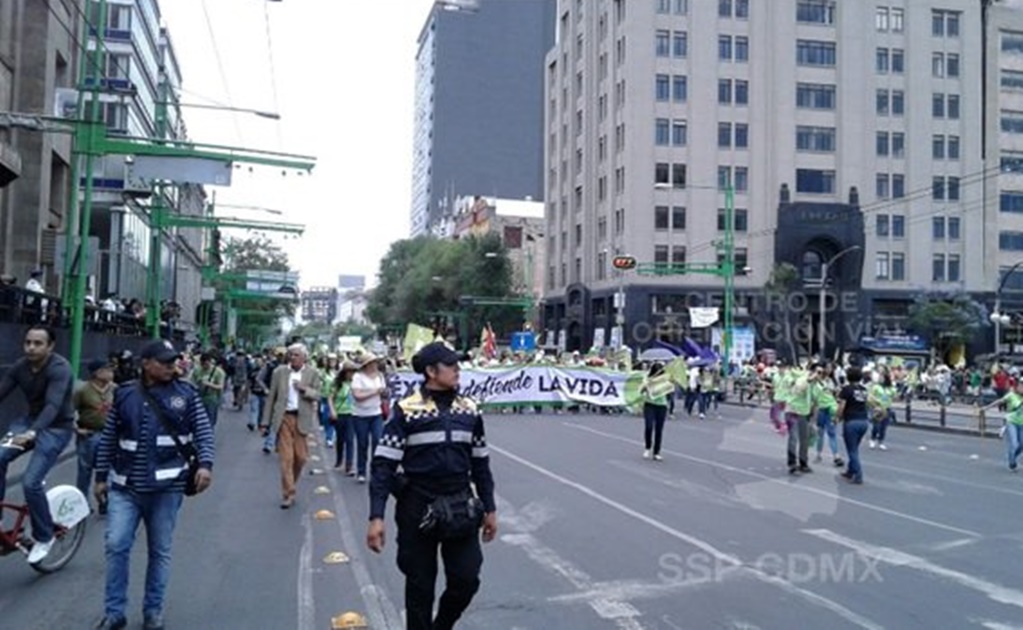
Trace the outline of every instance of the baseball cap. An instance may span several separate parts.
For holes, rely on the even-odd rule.
[[[421,374],[424,373],[427,366],[440,364],[451,365],[455,365],[462,361],[466,360],[465,355],[457,352],[442,342],[433,342],[423,347],[413,358],[412,364],[415,371]]]
[[[141,358],[144,360],[155,360],[162,363],[168,363],[180,358],[181,353],[174,348],[170,341],[166,340],[157,340],[151,342],[144,346],[141,352]]]

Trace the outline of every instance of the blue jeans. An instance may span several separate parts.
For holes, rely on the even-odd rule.
[[[357,474],[365,477],[368,461],[381,438],[383,424],[381,415],[374,416],[353,416],[353,425],[356,438],[357,464]],[[372,437],[371,446],[369,441]]]
[[[215,401],[204,401],[204,405],[209,419],[211,429],[215,429],[220,405],[221,401],[218,399]]]
[[[862,481],[863,475],[862,468],[860,463],[859,450],[860,444],[868,429],[871,423],[865,419],[845,420],[843,427],[843,439],[846,448],[848,459],[848,466],[847,473],[853,480]]]
[[[354,464],[354,443],[355,437],[353,429],[353,417],[349,414],[339,414],[336,423],[336,430],[338,437],[335,447],[336,451],[335,468],[344,466],[346,472],[352,469]]]
[[[1006,423],[1005,437],[1007,449],[1008,463],[1010,469],[1016,469],[1019,456],[1023,453],[1023,425],[1011,423]]]
[[[881,421],[872,421],[871,434],[871,439],[881,443],[885,441],[886,432],[889,424],[894,420],[894,410],[889,409]]]
[[[109,494],[105,541],[106,571],[105,608],[107,618],[117,619],[126,617],[127,593],[131,552],[140,521],[145,524],[148,553],[143,611],[147,618],[162,614],[164,601],[164,595],[170,574],[172,541],[177,515],[183,500],[183,493],[177,492],[138,493],[116,488],[111,488]]]
[[[817,443],[817,452],[819,456],[823,449],[823,435],[827,435],[831,452],[833,456],[837,456],[838,450],[836,431],[832,417],[832,412],[827,409],[819,409],[817,417],[817,425],[820,434]]]
[[[329,442],[333,442],[336,436],[336,433],[334,425],[330,420],[330,409],[326,398],[320,398],[319,409],[320,424],[324,428],[325,436],[325,440]]]
[[[73,434],[73,429],[43,429],[37,433],[34,447],[31,451],[31,456],[22,478],[22,485],[25,502],[29,509],[33,539],[40,542],[52,541],[54,534],[54,526],[50,512],[44,485],[45,477],[56,463],[59,456],[71,441]],[[0,501],[5,497],[7,471],[10,462],[27,452],[11,448],[0,448]],[[12,423],[9,429],[11,433],[18,434],[28,430],[31,424],[28,418],[22,418]]]
[[[253,429],[258,426],[264,410],[266,396],[262,395],[250,395],[249,400],[249,418],[248,427]]]
[[[77,480],[76,485],[79,490],[83,493],[88,500],[90,496],[90,490],[95,459],[96,448],[100,437],[100,432],[96,432],[90,435],[77,435],[76,442],[76,448],[78,464]]]

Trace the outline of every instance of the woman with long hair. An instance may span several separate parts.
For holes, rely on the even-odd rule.
[[[345,360],[331,385],[328,400],[331,421],[336,431],[336,448],[335,469],[343,469],[346,476],[354,476],[355,472],[354,441],[354,433],[352,417],[354,409],[354,402],[351,384],[356,368],[355,364]]]
[[[868,414],[868,392],[861,382],[862,374],[860,368],[853,366],[846,371],[847,384],[843,387],[838,396],[838,409],[836,417],[843,425],[843,439],[847,453],[847,470],[841,475],[852,483],[863,484],[863,474],[859,454],[859,446],[869,427]]]
[[[894,420],[894,412],[893,408],[895,389],[890,374],[887,369],[883,369],[880,374],[880,379],[870,386],[868,403],[870,407],[872,425],[869,445],[871,449],[876,447],[886,451],[885,439],[888,425]]]
[[[660,455],[663,431],[667,412],[667,396],[674,390],[674,385],[670,380],[661,363],[653,363],[641,389],[644,402],[643,409],[645,425],[644,434],[645,449],[643,454],[643,458],[660,461],[664,458]]]
[[[353,426],[356,439],[356,462],[358,482],[365,483],[369,456],[376,448],[382,433],[383,421],[382,415],[383,399],[387,392],[386,382],[378,367],[379,358],[371,353],[365,353],[356,362],[357,371],[352,378],[352,395],[354,400],[353,413]]]

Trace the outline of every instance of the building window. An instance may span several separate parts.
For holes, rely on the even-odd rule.
[[[932,159],[945,159],[946,155],[946,150],[945,135],[935,135],[932,139]]]
[[[671,139],[672,146],[681,147],[687,145],[687,123],[683,120],[672,120]]]
[[[947,257],[947,282],[961,282],[960,261],[960,256],[957,254],[949,254]]]
[[[881,131],[876,133],[876,156],[888,156],[890,151],[890,137],[888,132]]]
[[[1023,213],[1023,191],[1004,191],[1000,193],[1000,212]]]
[[[807,169],[797,169],[796,174],[796,191],[800,193],[823,194],[834,194],[835,190],[835,170]]]
[[[731,36],[727,35],[722,35],[718,37],[719,55],[719,60],[724,61],[731,61],[733,57],[732,44],[733,41]]]
[[[896,199],[903,198],[905,195],[905,176],[902,174],[892,174],[892,197]]]
[[[624,233],[625,227],[625,209],[623,208],[615,211],[615,233],[620,234]]]
[[[661,231],[665,231],[669,229],[669,206],[655,206],[655,217],[654,224],[655,230]]]
[[[718,128],[718,148],[730,148],[732,144],[732,123],[719,123]]]
[[[606,276],[607,256],[606,252],[598,252],[597,269],[597,280],[604,280]]]
[[[659,14],[669,14],[671,11],[671,0],[657,0],[657,5],[656,12]]]
[[[946,98],[946,110],[948,119],[957,120],[960,118],[960,95],[950,94]]]
[[[1008,70],[1003,68],[1001,71],[1000,85],[1003,90],[1012,91],[1023,91],[1023,72]]]
[[[887,74],[890,69],[890,53],[888,48],[876,48],[876,70],[878,74]]]
[[[744,123],[736,123],[734,126],[734,147],[738,149],[743,149],[748,148],[748,139],[749,133],[748,124]]]
[[[607,221],[606,217],[600,217],[597,224],[598,239],[602,241],[606,240],[607,236]]]
[[[655,120],[655,145],[660,146],[668,146],[670,141],[670,119],[659,118]]]
[[[679,103],[686,102],[687,98],[687,77],[684,75],[674,75],[672,78],[672,98],[674,101]]]
[[[804,66],[827,67],[834,67],[836,63],[836,46],[835,42],[830,42],[810,40],[797,40],[797,65]]]
[[[670,54],[670,38],[671,36],[670,31],[664,30],[657,30],[655,33],[655,55],[658,57],[668,57]]]
[[[675,246],[671,248],[671,260],[672,264],[677,265],[686,265],[686,248],[683,246]]]
[[[945,217],[934,217],[932,220],[932,239],[941,241],[945,240]]]
[[[749,88],[748,81],[744,80],[740,80],[736,79],[734,83],[734,105],[748,105],[748,98]]]
[[[831,85],[798,83],[796,93],[796,106],[799,108],[825,110],[834,110],[836,99],[836,85]]]
[[[936,37],[945,37],[954,38],[959,36],[959,25],[961,13],[956,11],[940,10],[932,10],[932,35]]]
[[[670,165],[667,163],[655,163],[655,185],[670,185]]]
[[[688,5],[688,0],[674,0],[673,7],[674,7],[673,12],[677,15],[686,15],[688,11],[687,9]]]
[[[684,231],[686,228],[686,207],[674,206],[672,209],[672,230],[679,231]]]
[[[939,78],[943,78],[945,75],[945,54],[938,52],[932,54],[932,76]]]
[[[1013,231],[1001,231],[999,234],[999,249],[1005,251],[1023,251],[1023,232]]]
[[[734,232],[748,232],[748,211],[745,209],[733,209]],[[727,210],[719,207],[717,217],[717,229],[722,232],[727,230]]]
[[[902,132],[892,132],[891,136],[892,140],[891,155],[895,158],[903,158],[905,151],[905,134]]]
[[[797,126],[796,133],[796,148],[798,151],[813,152],[835,152],[835,128],[831,127],[821,127]]]
[[[729,79],[719,79],[718,84],[718,100],[719,104],[732,104],[732,81]]]
[[[936,176],[932,178],[932,199],[937,200],[943,200],[946,198],[945,185],[945,178],[940,176]]]
[[[891,51],[891,72],[894,74],[902,74],[904,71],[904,50],[902,49],[893,48]]]
[[[670,249],[668,245],[655,245],[654,250],[654,263],[666,264],[669,263]]]
[[[1017,134],[1023,134],[1023,112],[1002,110],[1000,120],[1001,131],[1006,133]]]
[[[901,90],[893,90],[891,96],[891,111],[893,116],[902,116],[904,113],[904,92]]]
[[[604,201],[607,197],[607,176],[602,176],[598,178],[598,191],[597,195],[598,197],[598,201]]]
[[[736,36],[734,42],[734,59],[738,62],[747,62],[749,58],[749,42],[748,37],[742,36]]]
[[[889,90],[883,89],[878,89],[876,92],[876,114],[879,116],[888,116],[890,109],[890,94]]]
[[[835,4],[834,0],[798,0],[796,10],[796,19],[798,23],[829,25],[833,25],[835,20]]]
[[[947,236],[949,241],[959,241],[961,237],[960,230],[960,219],[957,217],[949,217],[947,220]]]
[[[878,32],[886,32],[890,29],[889,16],[889,7],[877,7],[875,17],[875,27]]]
[[[945,258],[945,254],[934,254],[932,258],[932,282],[946,282]]]
[[[659,74],[655,76],[655,100],[663,102],[670,100],[670,79],[669,75]]]
[[[888,174],[880,173],[876,175],[876,197],[879,199],[888,199],[890,196],[890,178]]]
[[[890,27],[891,32],[902,32],[904,29],[904,9],[900,8],[892,8],[890,15]]]
[[[905,238],[905,219],[904,215],[898,214],[893,214],[891,218],[892,236],[893,238],[900,239]]]
[[[676,163],[672,165],[672,186],[677,189],[686,188],[686,165]]]
[[[738,166],[734,170],[734,190],[737,192],[746,192],[748,189],[748,167]]]
[[[958,201],[960,198],[960,177],[949,176],[946,180],[947,199],[950,201]]]
[[[890,256],[888,252],[877,252],[875,260],[875,278],[878,280],[888,280],[890,277]]]
[[[959,54],[949,53],[946,56],[946,61],[945,66],[946,76],[950,78],[958,78],[960,74]]]
[[[944,95],[939,93],[932,94],[932,118],[945,118],[945,102]]]
[[[1000,168],[1001,172],[1008,172],[1023,173],[1023,153],[1008,151],[1003,151],[1002,156],[1000,159]]]
[[[688,53],[687,33],[684,31],[676,31],[673,33],[672,46],[672,53],[675,58],[686,58]]]
[[[890,279],[893,281],[901,281],[905,280],[905,257],[903,253],[891,253],[891,267],[890,271],[891,273]]]
[[[875,221],[875,234],[879,237],[886,238],[890,236],[889,221],[889,216],[881,214],[876,216]]]

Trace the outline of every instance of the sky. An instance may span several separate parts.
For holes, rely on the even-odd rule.
[[[300,287],[336,286],[338,274],[363,274],[372,285],[381,259],[391,242],[409,236],[414,75],[417,38],[433,0],[160,0],[160,8],[171,35],[183,77],[181,102],[232,106],[279,113],[279,122],[244,113],[185,108],[183,114],[190,138],[197,142],[316,156],[317,164],[311,176],[265,167],[235,169],[231,187],[206,187],[216,193],[217,204],[241,205],[283,211],[280,215],[264,211],[220,207],[216,214],[262,221],[281,221],[304,224],[307,230],[300,238],[268,234],[286,250],[293,268],[300,272]],[[245,231],[225,231],[225,235],[246,236]]]

